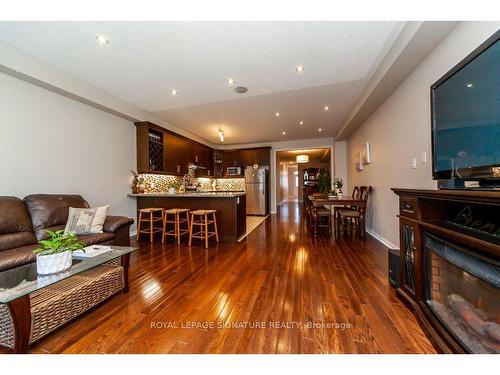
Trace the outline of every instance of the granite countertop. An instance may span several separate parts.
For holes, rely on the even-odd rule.
[[[229,191],[223,192],[204,191],[200,192],[189,192],[170,194],[166,192],[162,193],[147,193],[127,194],[128,197],[157,197],[180,198],[190,197],[205,198],[226,198],[237,197],[246,195],[245,192],[238,191],[230,192]]]

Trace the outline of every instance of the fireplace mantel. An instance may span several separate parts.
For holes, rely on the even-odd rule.
[[[430,279],[429,251],[425,242],[429,235],[437,237],[478,258],[495,265],[500,264],[500,191],[460,190],[422,190],[393,188],[394,193],[399,196],[400,204],[399,220],[400,224],[401,285],[397,289],[397,295],[413,310],[421,325],[437,349],[445,353],[468,353],[474,351],[465,345],[430,307],[429,297]]]

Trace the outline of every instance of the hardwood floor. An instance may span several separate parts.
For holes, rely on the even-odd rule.
[[[116,296],[86,315],[69,324],[32,346],[31,353],[435,353],[410,311],[396,297],[387,280],[387,250],[370,236],[366,241],[340,241],[321,235],[315,238],[309,235],[300,219],[299,204],[282,204],[279,214],[270,217],[241,243],[212,245],[208,250],[195,243],[191,248],[185,245],[140,243],[140,250],[132,255],[130,267],[130,293]],[[219,325],[232,324],[239,325],[219,329]],[[324,327],[333,323],[344,323],[338,327]],[[195,326],[204,322],[215,326]],[[254,324],[253,328],[242,325]]]

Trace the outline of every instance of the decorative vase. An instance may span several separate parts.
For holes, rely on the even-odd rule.
[[[43,255],[37,254],[37,273],[40,275],[48,275],[63,271],[71,267],[72,263],[72,251],[66,251],[60,253],[47,255]]]
[[[342,190],[338,188],[336,190],[337,196],[338,198],[342,198],[343,196]]]

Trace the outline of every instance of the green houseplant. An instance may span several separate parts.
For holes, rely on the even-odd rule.
[[[78,241],[77,236],[73,233],[66,233],[62,230],[56,231],[46,230],[49,239],[39,241],[40,247],[37,248],[32,252],[37,255],[37,270],[38,274],[45,275],[60,272],[72,266],[72,252],[78,250],[83,250],[84,244]]]
[[[343,179],[339,177],[338,176],[335,180],[335,188],[337,195],[341,198],[343,194],[342,190],[343,186]]]
[[[319,169],[318,184],[319,192],[324,194],[328,194],[331,190],[331,177],[330,173],[328,169],[324,167],[323,167]]]

